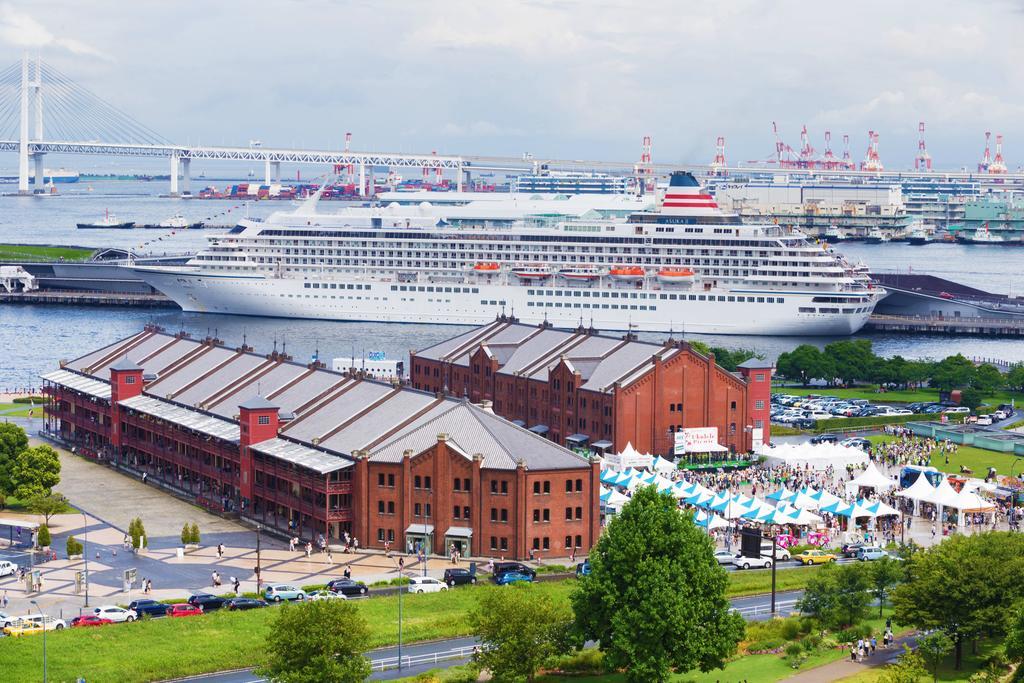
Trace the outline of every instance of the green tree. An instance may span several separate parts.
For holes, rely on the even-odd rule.
[[[14,487],[11,477],[11,472],[18,456],[28,448],[28,439],[25,430],[13,423],[0,423],[0,496],[6,497],[14,494]]]
[[[129,536],[131,540],[133,548],[137,550],[141,548],[148,547],[148,540],[142,520],[138,517],[130,521],[128,531]]]
[[[59,457],[56,451],[47,445],[40,445],[23,450],[15,459],[10,471],[10,476],[14,495],[18,498],[26,501],[35,497],[49,496],[52,488],[60,482],[60,464]]]
[[[1006,657],[1014,662],[1019,662],[1024,661],[1024,606],[1017,608],[1014,612],[1010,621],[1004,643]]]
[[[1005,378],[1006,385],[1010,388],[1016,391],[1024,391],[1024,365],[1017,365],[1011,369]]]
[[[908,362],[906,368],[907,381],[908,385],[918,388],[924,385],[930,378],[932,374],[934,365],[931,361],[922,360]]]
[[[973,387],[969,387],[961,391],[960,405],[973,409],[975,409],[982,405],[983,401],[983,396],[981,390]]]
[[[841,379],[846,385],[868,378],[873,368],[875,368],[879,360],[873,352],[871,341],[864,339],[844,340],[830,343],[825,346],[823,354],[835,363],[835,375]]]
[[[623,669],[627,682],[665,682],[671,669],[684,673],[697,668],[706,672],[723,666],[725,659],[734,653],[745,629],[742,617],[731,612],[725,594],[728,576],[713,557],[714,545],[710,538],[694,524],[691,514],[680,512],[675,501],[669,494],[660,494],[651,486],[639,490],[608,525],[589,556],[591,573],[581,578],[571,597],[577,630],[581,638],[599,641],[609,667]]]
[[[523,679],[531,682],[542,665],[553,657],[567,652],[580,643],[573,641],[572,632],[573,615],[567,604],[554,601],[549,595],[538,592],[527,584],[505,588],[489,588],[469,616],[469,624],[484,646],[474,656],[474,663],[491,672],[495,680],[502,681]]]
[[[917,641],[917,647],[918,651],[931,670],[934,682],[938,680],[937,675],[938,667],[942,662],[953,650],[953,642],[946,633],[940,630],[936,630],[926,635],[919,637]]]
[[[76,540],[73,536],[68,536],[66,543],[66,551],[69,558],[75,555],[82,555],[84,549],[81,543]]]
[[[368,625],[356,606],[347,601],[330,600],[326,601],[309,601],[280,608],[271,625],[266,641],[264,660],[255,670],[259,675],[280,683],[362,683],[371,673],[370,662],[361,654],[368,649],[370,632]]]
[[[806,387],[812,379],[821,379],[831,382],[835,374],[834,365],[831,360],[822,354],[821,350],[811,344],[801,344],[791,351],[780,354],[776,362],[777,369],[779,373],[789,379],[798,380]]]
[[[1008,625],[1010,612],[1006,607],[1017,599],[1024,589],[1024,540],[1019,535],[1006,532],[990,532],[971,536],[954,536],[937,545],[914,554],[906,560],[906,579],[893,590],[892,597],[896,621],[921,629],[940,629],[950,637],[954,644],[956,668],[961,668],[963,641],[984,635],[1002,633]]]
[[[872,563],[869,573],[871,595],[879,601],[879,618],[883,613],[883,607],[891,589],[903,579],[903,573],[902,562],[888,557],[884,557]]]
[[[36,546],[44,548],[49,547],[52,541],[50,532],[47,525],[43,524],[38,528]]]
[[[921,655],[904,645],[904,652],[895,663],[885,667],[878,683],[919,683],[920,679],[927,674]]]
[[[948,357],[936,363],[932,368],[930,385],[944,391],[948,391],[969,386],[974,377],[976,368],[973,363],[961,354]]]
[[[201,541],[200,531],[197,523],[193,522],[191,526],[190,533],[191,543],[198,545]]]
[[[721,347],[711,347],[710,351],[714,354],[716,363],[726,370],[731,372],[735,372],[740,364],[747,360],[757,357],[763,359],[764,356],[750,349],[741,348],[732,350]]]
[[[861,564],[840,565],[825,565],[809,579],[803,596],[798,605],[801,611],[816,617],[829,627],[839,628],[857,624],[865,617],[871,598],[869,591],[871,586],[865,565]]]
[[[192,543],[191,536],[191,529],[190,524],[186,522],[183,526],[180,536],[183,545],[187,545]]]
[[[48,524],[52,516],[66,511],[68,508],[67,500],[63,495],[50,493],[51,494],[33,496],[27,503],[27,509],[33,513],[42,515],[46,524]]]
[[[974,375],[971,381],[971,386],[984,394],[989,394],[1000,389],[1005,386],[1006,380],[1003,374],[994,366],[990,364],[982,364],[976,368]]]

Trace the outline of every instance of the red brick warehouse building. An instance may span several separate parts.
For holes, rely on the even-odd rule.
[[[107,459],[129,472],[193,498],[198,503],[286,533],[311,538],[320,533],[335,542],[346,532],[358,538],[361,546],[407,548],[420,544],[441,552],[455,543],[465,554],[524,558],[533,550],[553,556],[589,550],[599,534],[598,460],[584,458],[466,401],[327,370],[320,364],[299,365],[282,353],[258,354],[248,347],[230,348],[217,339],[192,340],[187,334],[170,335],[153,326],[140,333],[62,365],[61,369],[44,375],[50,433],[84,455]]]
[[[669,340],[662,344],[637,341],[633,336],[609,337],[584,328],[569,331],[519,324],[512,319],[500,318],[494,322],[410,355],[411,382],[415,388],[468,397],[471,402],[492,401],[494,412],[558,443],[620,452],[630,441],[638,451],[667,455],[674,453],[677,435],[696,428],[717,428],[717,443],[735,452],[749,452],[770,438],[770,394],[772,363],[753,359],[741,365],[735,374],[726,370],[685,342]]]

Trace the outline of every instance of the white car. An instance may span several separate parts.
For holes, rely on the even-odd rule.
[[[821,411],[809,411],[804,413],[805,419],[822,420],[827,420],[836,418],[838,416],[834,416],[830,413],[825,412]]]
[[[0,630],[9,626],[15,623],[19,619],[5,612],[0,611]]]
[[[0,577],[2,577],[15,574],[18,570],[18,566],[14,562],[3,560],[5,561],[0,561]]]
[[[715,552],[714,556],[719,565],[724,565],[731,564],[736,556],[736,554],[732,551],[722,549]]]
[[[776,559],[784,561],[791,559],[791,554],[789,550],[781,546],[777,546],[775,553]],[[772,556],[772,543],[762,543],[760,550],[762,556],[764,556],[770,559]]]
[[[757,557],[736,556],[731,563],[739,569],[762,568],[769,569],[772,565],[772,561],[770,555],[769,557],[763,556]]]
[[[982,426],[988,426],[993,424],[992,416],[988,415],[981,415],[977,417],[976,424]]]
[[[887,415],[894,416],[906,416],[913,415],[912,411],[905,409],[893,409],[887,413]]]
[[[111,620],[110,621],[115,623],[132,622],[137,619],[137,613],[133,610],[129,610],[113,605],[103,605],[94,608],[93,613],[98,617]]]
[[[943,410],[942,413],[949,414],[968,414],[972,411],[968,407],[964,406],[958,406],[956,407],[950,407]]]
[[[417,593],[429,593],[447,591],[448,587],[443,581],[430,577],[413,577],[409,579],[408,592]]]
[[[341,593],[337,593],[327,590],[320,590],[307,594],[309,599],[315,601],[345,600],[348,597]]]
[[[1005,411],[1001,410],[997,410],[991,415],[1000,420],[1007,419],[1010,415]]]

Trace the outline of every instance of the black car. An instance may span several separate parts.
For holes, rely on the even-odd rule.
[[[793,421],[791,424],[793,426],[800,429],[812,429],[816,426],[817,422],[816,420],[807,418],[801,418]]]
[[[867,417],[876,415],[878,412],[878,408],[873,406],[865,406],[857,413],[856,417]]]
[[[165,616],[167,605],[150,599],[141,599],[132,601],[128,606],[128,609],[135,611],[140,619],[144,615],[148,615],[153,618]]]
[[[493,576],[496,578],[505,572],[514,571],[530,575],[532,579],[536,577],[536,571],[525,565],[519,562],[503,561],[505,562],[498,562],[494,564]]]
[[[842,555],[847,558],[852,558],[856,557],[860,549],[871,544],[861,542],[856,542],[858,543],[845,544],[841,547]]]
[[[224,602],[223,607],[228,610],[239,611],[267,607],[269,604],[262,600],[244,597],[237,597],[229,599]]]
[[[449,587],[453,587],[457,585],[474,584],[478,581],[475,574],[466,569],[458,568],[452,569],[446,569],[443,576],[443,580]]]
[[[839,439],[838,435],[834,434],[820,434],[815,436],[810,439],[810,443],[814,444],[829,443],[837,443]]]
[[[335,593],[340,593],[347,597],[357,597],[367,595],[368,589],[365,584],[349,579],[342,578],[332,580],[326,584],[326,588]]]
[[[211,612],[219,609],[225,604],[226,599],[221,597],[215,596],[211,594],[201,593],[190,596],[187,601],[189,604],[201,607],[204,612]]]
[[[853,437],[843,441],[842,443],[848,446],[857,448],[865,451],[871,448],[872,444],[868,439],[860,437]]]

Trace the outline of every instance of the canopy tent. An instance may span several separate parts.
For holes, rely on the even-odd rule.
[[[812,509],[820,510],[822,507],[843,501],[838,497],[823,488],[810,494],[810,498],[814,500],[815,504]]]
[[[641,454],[632,446],[631,442],[627,442],[626,446],[618,455],[619,463],[621,467],[630,467],[651,468],[653,457],[649,454]]]
[[[864,499],[860,499],[855,503],[871,517],[877,517],[899,515],[899,511],[886,504],[879,501],[871,501]]]
[[[979,512],[989,512],[994,510],[995,506],[992,502],[985,499],[980,496],[974,491],[969,491],[965,489],[958,494],[959,500],[958,509],[962,512],[972,513]]]
[[[934,499],[929,501],[944,507],[952,507],[958,509],[962,501],[958,493],[951,486],[947,478],[944,475],[935,489]]]
[[[609,468],[601,471],[600,480],[603,483],[610,484],[615,482],[619,475],[615,470]]]
[[[698,511],[694,517],[694,520],[697,525],[707,529],[710,531],[719,528],[728,527],[729,523],[719,515],[702,511]]]
[[[693,488],[691,493],[697,493],[708,496],[713,497],[717,494],[703,485],[698,481],[692,483]]]
[[[667,473],[675,471],[677,468],[674,462],[656,455],[651,462],[651,467],[654,471],[662,473]]]
[[[896,482],[891,478],[884,475],[878,470],[873,462],[869,462],[867,468],[860,474],[847,484],[848,490],[855,490],[859,487],[872,488],[879,491],[887,490],[896,485]]]
[[[933,499],[935,492],[935,488],[923,473],[920,473],[910,487],[902,490],[895,493],[896,496],[907,498],[916,501],[934,502]]]
[[[781,488],[765,496],[767,500],[776,501],[790,501],[797,493],[784,488]]]
[[[616,490],[609,489],[606,493],[601,494],[600,499],[603,506],[617,510],[629,500],[629,497]]]
[[[757,453],[765,457],[765,465],[770,466],[786,466],[800,468],[810,467],[815,470],[823,470],[831,466],[836,469],[842,469],[850,465],[857,466],[865,464],[868,459],[867,453],[857,448],[849,447],[829,443],[815,444],[806,443],[796,444],[779,444],[774,447],[762,446]]]

